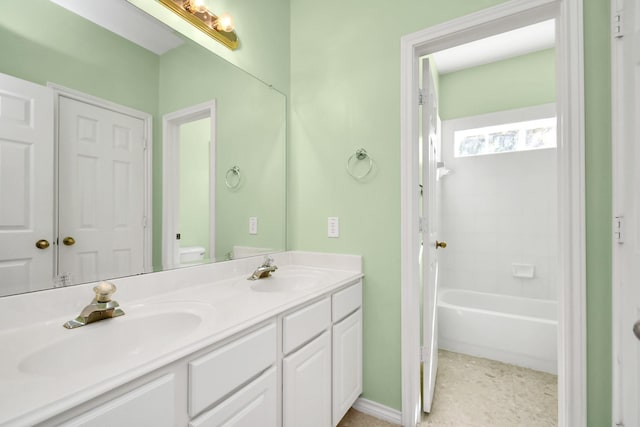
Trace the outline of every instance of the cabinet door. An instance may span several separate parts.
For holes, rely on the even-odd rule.
[[[325,332],[317,338],[290,355],[283,359],[283,427],[326,427],[331,425],[331,342],[329,332]]]
[[[191,422],[190,427],[276,427],[277,421],[277,373],[276,368],[272,367],[258,378],[232,396],[227,399],[210,411],[205,413]]]
[[[337,425],[338,423],[362,392],[362,316],[361,309],[358,310],[345,319],[333,326],[333,426]]]
[[[174,375],[165,375],[94,409],[63,424],[64,427],[76,427],[85,426],[90,427],[137,426],[171,427],[175,426],[175,400],[174,396],[175,388]]]

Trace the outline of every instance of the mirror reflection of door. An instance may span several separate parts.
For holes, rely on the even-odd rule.
[[[191,265],[209,260],[215,260],[215,226],[216,182],[215,178],[216,152],[216,100],[211,101],[189,107],[163,115],[163,122],[162,213],[162,269]]]
[[[211,119],[207,117],[180,125],[179,140],[179,244],[180,264],[197,263],[207,261],[210,257],[210,244],[209,240],[212,217],[210,210],[210,139]]]
[[[53,169],[54,143],[53,136],[53,94],[52,89],[0,73],[0,161],[0,296],[48,288],[53,275],[54,241],[53,226]]]
[[[82,283],[144,273],[144,239],[145,227],[144,204],[144,173],[145,127],[144,121],[126,114],[62,96],[59,102],[59,207],[59,274],[66,278],[65,284]]]

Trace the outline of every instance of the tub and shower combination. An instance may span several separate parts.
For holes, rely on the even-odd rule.
[[[499,361],[550,373],[557,374],[557,302],[551,301],[477,292],[465,290],[440,288],[438,299],[438,329],[439,348],[446,350]]]

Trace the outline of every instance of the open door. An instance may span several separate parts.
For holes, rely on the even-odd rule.
[[[430,412],[434,394],[438,359],[437,324],[438,264],[438,257],[437,250],[447,245],[438,241],[438,213],[437,206],[438,196],[437,165],[440,149],[439,125],[437,95],[429,59],[424,57],[422,64],[422,73],[421,112],[422,116],[421,161],[422,198],[421,209],[421,238],[422,242],[421,263],[423,298],[423,339],[422,356],[423,412]]]
[[[637,117],[640,112],[640,61],[638,43],[640,39],[640,5],[636,2],[612,2],[624,23],[623,30],[613,43],[614,87],[614,111],[613,115],[615,156],[614,163],[614,242],[613,246],[617,277],[614,281],[614,344],[617,348],[614,357],[615,382],[614,387],[614,424],[628,426],[640,426],[640,328],[640,212],[640,170],[638,166],[640,159],[638,140],[640,136],[640,124]]]
[[[55,242],[53,225],[53,166],[54,150],[53,131],[54,127],[53,100],[53,91],[49,88],[0,73],[0,296],[51,288],[54,270],[53,262]]]

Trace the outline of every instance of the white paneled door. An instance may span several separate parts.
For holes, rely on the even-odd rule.
[[[61,96],[59,103],[59,274],[70,274],[71,283],[82,283],[103,279],[138,274],[144,272],[144,181],[144,145],[145,137],[144,120],[87,103]]]
[[[438,188],[437,173],[437,164],[440,147],[438,109],[437,95],[429,59],[425,58],[422,63],[422,143],[421,151],[422,189],[421,221],[422,251],[421,267],[423,296],[423,349],[422,353],[423,369],[423,411],[430,413],[434,394],[438,360],[437,297],[438,293],[438,249],[447,245],[438,241],[437,192]]]
[[[0,296],[51,287],[52,282],[54,241],[53,228],[53,190],[54,186],[53,159],[54,148],[53,127],[53,90],[0,73]]]
[[[614,104],[619,110],[618,115],[614,115],[614,135],[618,132],[617,154],[614,172],[615,176],[615,186],[614,191],[617,200],[615,214],[624,226],[618,229],[616,220],[614,230],[614,252],[619,269],[618,273],[616,302],[614,306],[614,335],[620,349],[614,394],[619,397],[614,399],[614,424],[628,427],[640,425],[640,167],[640,148],[637,141],[640,136],[640,122],[637,117],[640,112],[640,9],[636,1],[626,1],[611,4],[618,10],[618,6],[623,6],[621,12],[624,22],[622,37],[614,39],[614,68],[619,87],[614,87]]]

